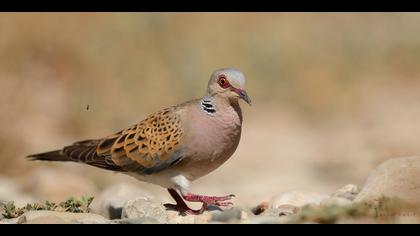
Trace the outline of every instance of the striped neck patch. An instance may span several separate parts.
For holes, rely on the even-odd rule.
[[[202,99],[200,104],[202,109],[203,109],[203,111],[210,115],[212,115],[217,112],[216,111],[213,105],[211,100],[209,99]]]

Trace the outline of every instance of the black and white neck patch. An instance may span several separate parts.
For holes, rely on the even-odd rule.
[[[202,101],[201,99],[201,105],[200,103],[202,110],[203,108],[203,111],[210,115],[212,115],[217,112],[216,111],[213,105],[211,100],[207,99],[203,99]]]

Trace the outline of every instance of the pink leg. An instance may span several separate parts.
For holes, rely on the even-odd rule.
[[[207,196],[189,193],[185,194],[187,195],[183,195],[183,197],[186,201],[195,202],[201,202],[207,205],[222,206],[226,206],[233,205],[233,203],[231,202],[225,202],[232,199],[232,198],[236,196],[232,194],[225,196],[217,197],[219,196]]]
[[[203,204],[202,208],[198,210],[194,210],[188,207],[179,194],[173,189],[168,189],[168,191],[172,197],[173,197],[177,204],[164,204],[165,207],[169,210],[173,210],[177,211],[182,214],[186,214],[197,215],[202,214],[206,209],[207,211],[207,204],[203,203]]]

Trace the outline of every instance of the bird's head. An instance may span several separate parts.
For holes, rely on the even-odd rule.
[[[245,77],[242,72],[236,69],[230,68],[223,68],[213,72],[209,81],[207,91],[207,96],[219,96],[228,99],[242,99],[250,105],[251,105],[251,100],[247,93],[245,89]]]

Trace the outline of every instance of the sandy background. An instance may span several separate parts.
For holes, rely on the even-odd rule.
[[[0,123],[0,176],[14,179],[29,194],[34,194],[40,199],[62,200],[68,196],[84,194],[97,194],[106,187],[119,182],[132,182],[165,199],[169,199],[164,189],[137,181],[129,177],[78,164],[29,162],[23,158],[29,154],[56,149],[74,141],[105,136],[143,119],[150,113],[164,107],[202,96],[211,71],[221,67],[237,67],[247,76],[247,89],[254,102],[252,108],[243,103],[244,122],[241,142],[234,156],[218,170],[194,183],[192,190],[199,193],[212,194],[236,193],[239,204],[254,204],[275,194],[296,189],[330,193],[348,183],[361,186],[372,168],[384,160],[395,157],[420,154],[419,136],[420,130],[420,32],[418,28],[420,13],[348,13],[344,14],[322,13],[200,13],[129,13],[73,14],[33,13],[29,14],[1,13],[0,18]]]

